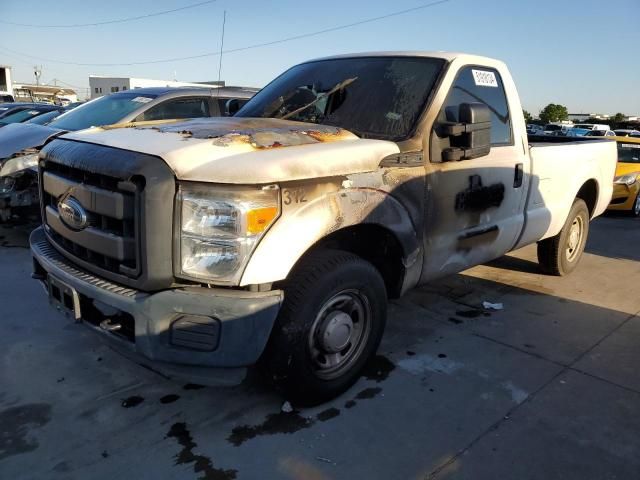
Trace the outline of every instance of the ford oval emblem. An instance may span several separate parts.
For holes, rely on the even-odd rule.
[[[86,211],[79,201],[69,195],[67,197],[60,200],[58,204],[58,212],[63,223],[69,227],[76,230],[81,230],[85,228],[89,225],[87,213]]]

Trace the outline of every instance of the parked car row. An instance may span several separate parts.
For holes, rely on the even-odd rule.
[[[578,124],[552,123],[544,126],[535,124],[527,124],[527,133],[530,135],[545,135],[558,136],[579,137],[583,136],[596,137],[640,137],[640,131],[633,129],[625,129],[611,130],[609,125],[603,124]]]
[[[254,95],[257,89],[238,87],[204,88],[187,88],[154,87],[131,90],[100,97],[72,109],[44,104],[5,103],[0,105],[0,136],[0,221],[6,221],[16,208],[35,205],[38,201],[36,165],[39,151],[49,141],[66,133],[95,127],[135,122],[160,122],[169,120],[230,115],[236,111]]]

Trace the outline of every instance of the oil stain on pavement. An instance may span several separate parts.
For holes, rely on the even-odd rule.
[[[193,453],[193,449],[197,447],[184,421],[173,424],[165,438],[175,438],[183,448],[176,456],[175,464],[178,465],[193,463],[193,468],[195,473],[202,473],[202,476],[198,477],[201,480],[234,480],[237,476],[237,470],[233,469],[226,470],[222,469],[214,468],[212,460],[204,455],[197,455]]]
[[[11,407],[0,412],[0,460],[15,455],[35,450],[39,445],[35,439],[31,438],[27,438],[32,429],[42,427],[50,421],[51,417],[51,405],[44,403],[34,403]]]

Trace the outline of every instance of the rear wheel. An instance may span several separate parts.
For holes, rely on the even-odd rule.
[[[553,237],[538,242],[537,253],[539,263],[544,272],[552,275],[563,276],[573,271],[579,262],[585,247],[589,228],[589,211],[583,199],[575,199],[566,221],[560,233]]]
[[[264,355],[264,360],[272,378],[291,400],[301,405],[313,405],[335,397],[350,387],[357,379],[368,360],[375,354],[385,327],[387,299],[384,283],[378,271],[368,262],[353,254],[337,250],[323,250],[312,253],[298,265],[286,284],[284,302]]]

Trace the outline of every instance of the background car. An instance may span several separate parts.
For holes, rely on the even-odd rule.
[[[624,137],[614,137],[617,142],[618,152],[618,162],[615,175],[612,199],[607,210],[625,211],[630,213],[635,216],[640,216],[640,138]]]
[[[0,116],[0,127],[3,127],[12,123],[22,123],[47,113],[54,112],[59,115],[64,109],[63,107],[46,104],[30,104],[18,107],[14,109],[10,109],[1,115]]]
[[[593,124],[586,123],[582,124],[575,124],[574,127],[577,128],[582,128],[590,130],[610,130],[610,126],[606,124]]]
[[[526,127],[527,134],[532,135],[543,135],[544,133],[544,129],[541,125],[533,124],[527,124]]]
[[[632,137],[636,137],[640,136],[640,131],[633,129],[616,129],[614,131],[617,137],[627,137],[631,136]]]
[[[614,131],[610,130],[591,130],[586,133],[585,136],[594,137],[615,137],[616,135]]]
[[[566,132],[566,136],[573,137],[584,136],[591,131],[586,129],[573,127],[573,128],[568,129]]]

